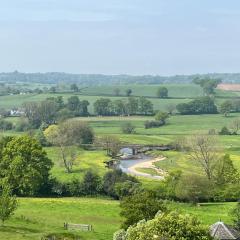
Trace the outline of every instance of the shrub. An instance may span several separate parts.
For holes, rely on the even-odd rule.
[[[176,106],[177,109],[179,113],[184,115],[185,114],[213,114],[217,113],[217,108],[213,100],[209,97],[200,97],[202,98],[195,99],[188,103],[181,103]]]
[[[165,123],[165,121],[147,121],[144,123],[145,129],[153,128],[156,128],[164,125]]]
[[[7,121],[3,119],[0,119],[0,130],[6,130],[4,131],[9,130],[10,130],[14,127],[13,126],[12,122]]]
[[[31,126],[28,120],[29,119],[23,118],[21,117],[17,123],[16,122],[15,130],[19,132],[24,132],[29,130],[30,128],[31,130]]]
[[[141,185],[138,183],[130,181],[126,181],[122,183],[117,183],[116,182],[115,187],[114,189],[117,196],[121,199],[124,197],[132,195],[136,193],[138,192],[136,191],[139,191]]]
[[[83,195],[96,195],[102,192],[102,188],[101,179],[97,174],[92,172],[93,171],[87,171],[84,176],[81,188]]]
[[[158,112],[155,116],[155,120],[161,122],[165,124],[165,123],[167,119],[168,117],[169,119],[169,114],[165,112]]]
[[[114,233],[113,240],[126,240],[126,231],[122,229],[118,230],[118,231]]]
[[[144,220],[149,220],[153,218],[159,211],[166,211],[167,209],[163,201],[158,198],[155,192],[151,191],[144,191],[125,198],[120,202],[121,211],[120,215],[125,218],[122,227],[125,229],[129,227],[131,225],[135,224],[141,220],[146,219]]]
[[[225,126],[224,126],[219,133],[219,135],[231,135],[232,134],[229,129]]]
[[[212,185],[210,181],[205,177],[199,176],[195,174],[191,174],[193,175],[185,175],[181,177],[177,185],[176,190],[176,195],[179,199],[191,202],[196,203],[200,201],[204,201],[208,200],[211,196]]]
[[[131,124],[133,123],[127,122],[123,124],[122,127],[122,132],[126,134],[131,134],[135,133],[135,126],[133,125]]]
[[[103,189],[106,195],[113,197],[117,199],[119,198],[118,193],[117,195],[116,189],[115,187],[117,183],[123,183],[127,181],[132,181],[130,182],[138,183],[138,181],[135,177],[128,175],[124,173],[120,170],[114,170],[106,173],[103,178]]]
[[[127,240],[136,240],[157,239],[180,240],[208,240],[213,239],[210,234],[207,228],[194,216],[180,214],[177,212],[171,212],[169,213],[165,213],[157,214],[154,219],[147,221],[143,221],[139,222],[136,226],[131,226],[127,231]]]

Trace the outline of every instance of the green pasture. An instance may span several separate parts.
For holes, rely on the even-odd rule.
[[[15,214],[12,219],[6,222],[4,227],[0,227],[0,239],[23,240],[39,240],[43,235],[52,234],[57,234],[68,237],[73,236],[69,239],[76,239],[77,236],[82,240],[111,240],[114,232],[120,228],[121,220],[119,216],[120,210],[118,201],[96,198],[41,198],[19,198],[19,206]],[[203,204],[199,207],[194,205],[182,203],[171,202],[167,204],[170,209],[180,211],[180,212],[194,215],[200,219],[202,223],[208,226],[222,219],[225,223],[232,223],[230,212],[237,203],[223,203]],[[64,222],[74,223],[89,224],[93,225],[94,231],[92,232],[81,232],[64,230],[63,225]]]
[[[76,157],[76,160],[74,164],[72,173],[66,173],[60,154],[59,149],[56,147],[47,147],[49,148],[45,148],[49,158],[53,161],[54,165],[52,171],[52,175],[62,182],[66,182],[70,181],[74,179],[78,179],[81,180],[85,172],[90,171],[90,170],[101,176],[102,176],[106,173],[108,169],[105,166],[104,161],[108,160],[109,159],[106,155],[104,151],[85,151],[81,149],[78,149]]]
[[[176,115],[172,116],[167,120],[167,124],[158,128],[144,129],[144,122],[150,120],[154,120],[154,117],[100,117],[78,118],[81,121],[86,121],[90,124],[97,135],[114,135],[120,138],[124,142],[134,143],[141,144],[163,144],[170,143],[176,139],[189,135],[196,133],[202,132],[207,133],[210,129],[214,129],[217,134],[223,126],[231,127],[233,121],[240,118],[240,113],[235,113],[226,118],[222,114],[200,115]],[[219,141],[223,144],[225,148],[230,148],[236,150],[239,148],[239,143],[240,135],[232,136],[219,136]],[[131,122],[136,128],[134,134],[123,134],[121,130],[121,126],[125,123],[123,122]]]
[[[11,220],[7,222],[5,227],[0,227],[0,239],[23,240],[39,240],[43,235],[50,234],[57,234],[76,237],[69,239],[77,239],[77,235],[82,240],[111,240],[113,234],[120,226],[121,219],[119,216],[119,203],[116,201],[104,199],[92,198],[60,198],[56,199],[52,198],[47,199],[41,198],[21,198],[19,201],[19,206],[15,214]],[[93,225],[94,231],[92,232],[84,232],[64,230],[63,226],[64,222],[80,224],[89,224]]]
[[[88,109],[91,114],[93,114],[94,113],[93,104],[96,100],[102,98],[102,97],[107,98],[113,100],[124,99],[127,101],[126,97],[102,96],[101,95],[95,96],[82,95],[71,93],[64,93],[62,94],[58,93],[52,94],[48,93],[50,94],[36,94],[16,95],[0,96],[0,108],[10,109],[16,107],[21,107],[23,103],[28,102],[34,101],[37,102],[44,100],[49,97],[51,97],[62,96],[65,102],[66,102],[68,98],[72,96],[77,95],[79,96],[80,100],[85,100],[89,101],[90,104]],[[169,105],[170,104],[175,105],[186,102],[190,101],[190,99],[167,99],[149,98],[153,104],[154,105],[154,109],[157,110],[165,111],[168,104]]]
[[[212,224],[221,220],[222,221],[228,224],[232,224],[232,221],[231,212],[234,207],[235,209],[236,203],[204,203],[199,206],[198,206],[191,204],[172,202],[171,202],[169,206],[170,208],[171,209],[179,211],[183,213],[191,214],[195,216],[204,224],[208,226]]]
[[[199,97],[203,95],[203,91],[202,90],[198,85],[190,84],[169,84],[149,85],[132,84],[128,85],[122,85],[110,86],[112,85],[105,86],[87,87],[80,92],[84,95],[115,95],[115,94],[114,90],[118,88],[120,91],[119,95],[124,96],[126,96],[126,90],[131,88],[132,92],[132,96],[136,96],[155,97],[157,96],[157,91],[159,87],[165,87],[169,90],[168,95],[171,98],[192,98]]]

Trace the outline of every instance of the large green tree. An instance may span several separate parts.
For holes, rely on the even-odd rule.
[[[157,91],[157,97],[160,98],[167,98],[168,96],[168,89],[165,87],[159,87]]]
[[[112,103],[110,99],[104,98],[100,98],[102,99],[98,99],[95,103],[94,101],[94,111],[97,115],[106,116],[111,115],[111,113]]]
[[[151,101],[144,97],[140,97],[138,100],[138,109],[139,113],[145,115],[149,115],[153,114],[153,105]]]
[[[220,113],[221,113],[226,117],[228,116],[233,109],[233,105],[231,101],[227,100],[223,102],[220,106]]]
[[[221,83],[221,79],[205,78],[200,78],[198,77],[193,80],[194,83],[201,86],[205,95],[209,95],[214,94],[214,91],[217,86]]]
[[[18,137],[10,138],[5,138],[1,140],[0,149],[0,177],[6,181],[11,187],[16,194],[23,195],[32,195],[36,194],[41,187],[48,181],[49,176],[49,172],[52,166],[52,162],[47,156],[46,152],[42,148],[38,141],[34,139],[29,136],[22,136]]]

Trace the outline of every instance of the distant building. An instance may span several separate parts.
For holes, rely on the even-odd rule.
[[[218,240],[230,240],[234,239],[236,240],[240,240],[240,232],[235,229],[234,227],[227,225],[222,222],[218,222],[214,224],[210,227],[210,232],[211,236]]]
[[[21,109],[14,109],[10,110],[10,116],[15,116],[15,117],[19,116],[23,116],[25,114],[23,110]]]

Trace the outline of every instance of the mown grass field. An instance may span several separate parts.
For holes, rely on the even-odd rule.
[[[12,219],[6,222],[4,227],[0,227],[0,239],[23,240],[39,240],[43,235],[52,234],[58,234],[68,236],[77,236],[82,240],[111,240],[114,232],[120,228],[121,220],[119,213],[120,213],[119,202],[111,200],[96,198],[54,198],[50,199],[32,198],[21,198],[19,201],[19,207]],[[230,224],[232,221],[230,214],[231,209],[233,209],[236,203],[205,204],[199,207],[189,204],[171,202],[167,205],[170,209],[179,211],[185,213],[196,215],[206,226],[208,226],[220,220]],[[86,232],[70,231],[64,230],[63,225],[64,222],[74,223],[93,224],[94,232]],[[77,238],[69,238],[73,240]]]
[[[62,235],[75,236],[75,238],[68,238],[72,240],[77,239],[76,236],[80,237],[81,240],[111,240],[113,234],[120,226],[121,219],[119,216],[119,203],[116,201],[104,199],[92,198],[61,198],[57,199],[23,198],[19,200],[19,206],[13,218],[7,222],[5,227],[0,227],[0,239],[5,240],[39,240],[43,235],[50,234],[58,234]],[[93,225],[94,231],[92,232],[66,231],[63,227],[64,222],[83,224],[89,224]]]
[[[133,92],[131,96],[144,96],[148,98],[153,104],[155,110],[160,110],[164,111],[169,104],[174,105],[181,103],[187,102],[194,98],[198,97],[203,96],[202,90],[199,86],[192,84],[168,84],[166,85],[136,85],[114,86],[101,86],[84,88],[78,93],[69,92],[57,93],[34,94],[16,95],[0,96],[0,108],[4,108],[9,109],[16,107],[21,107],[24,102],[35,101],[39,101],[44,100],[49,97],[63,96],[65,103],[69,97],[75,95],[79,96],[80,100],[88,100],[90,104],[89,107],[89,111],[92,115],[94,113],[93,108],[93,103],[98,99],[102,97],[111,99],[112,100],[123,99],[127,99],[125,90],[131,88]],[[238,92],[229,92],[220,90],[216,90],[216,103],[219,104],[227,98],[234,97],[238,97],[240,93]],[[156,97],[157,88],[161,86],[164,86],[168,88],[169,92],[169,98],[165,99],[160,99]],[[120,88],[120,96],[115,96],[114,89]]]
[[[157,95],[157,89],[160,87],[165,87],[169,89],[168,96],[171,98],[193,98],[198,97],[203,95],[203,91],[202,90],[198,85],[190,84],[171,84],[151,85],[140,85],[134,84],[136,85],[127,85],[109,86],[111,85],[105,86],[89,87],[82,90],[81,93],[84,95],[115,95],[114,89],[119,89],[120,91],[119,95],[124,96],[126,95],[126,91],[127,89],[131,89],[132,91],[132,95],[135,96],[156,97]]]
[[[59,152],[59,149],[56,147],[47,147],[49,148],[45,148],[49,158],[53,161],[54,165],[53,169],[52,170],[52,175],[62,182],[67,182],[72,180],[73,179],[79,179],[81,180],[85,172],[90,171],[90,170],[96,173],[101,176],[102,176],[106,173],[108,169],[105,166],[104,161],[109,160],[109,157],[107,157],[104,151],[85,151],[81,149],[78,149],[77,154],[72,173],[66,173],[65,169],[62,162]]]
[[[18,201],[20,203],[15,215],[10,221],[6,223],[6,227],[0,227],[0,239],[11,239],[15,240],[32,239],[40,239],[42,235],[46,234],[55,233],[64,234],[68,232],[63,229],[63,223],[67,221],[75,223],[88,223],[93,225],[95,230],[93,233],[83,233],[69,232],[69,234],[75,234],[84,240],[111,240],[113,234],[120,226],[121,219],[119,215],[119,202],[106,199],[92,198],[65,198],[53,199],[22,198]],[[240,118],[240,113],[236,114],[235,113],[226,118],[220,114],[185,116],[177,115],[171,116],[165,126],[159,128],[147,129],[144,128],[144,122],[148,120],[153,120],[153,117],[96,117],[78,118],[79,121],[84,121],[88,122],[95,132],[96,136],[111,135],[118,137],[121,141],[126,143],[147,144],[168,144],[189,135],[200,132],[207,132],[211,129],[215,129],[217,133],[224,126],[231,127],[232,122],[236,119]],[[81,179],[87,170],[91,170],[102,176],[109,170],[105,168],[104,161],[109,160],[104,151],[89,151],[78,149],[77,158],[73,169],[73,173],[67,174],[61,162],[57,147],[47,147],[45,149],[50,159],[54,162],[54,166],[51,172],[52,176],[63,182],[67,182],[75,178]],[[171,103],[176,104],[189,101],[193,98],[202,95],[201,89],[195,85],[173,85],[168,85],[170,99],[156,99],[156,94],[157,86],[153,85],[144,86],[142,85],[117,86],[121,90],[120,94],[125,94],[125,90],[129,88],[133,89],[133,95],[140,96],[147,96],[154,104],[155,110],[164,110],[167,105]],[[190,213],[196,215],[204,224],[209,225],[221,219],[227,223],[231,223],[231,218],[229,213],[236,203],[209,204],[197,207],[190,204],[178,203],[170,203],[170,208],[174,210],[179,210],[185,213]],[[200,168],[189,159],[185,153],[173,151],[167,152],[158,152],[157,154],[165,155],[168,158],[155,164],[159,167],[167,171],[179,169],[187,173],[200,172]],[[0,107],[9,108],[21,106],[23,102],[32,101],[39,101],[51,96],[63,96],[65,101],[74,94],[70,93],[59,94],[17,95],[0,97]],[[90,112],[93,113],[93,102],[100,97],[106,97],[112,99],[126,99],[126,96],[113,97],[113,91],[115,87],[93,87],[84,89],[79,95],[80,99],[87,99],[90,103]],[[232,159],[236,167],[240,170],[240,135],[234,136],[219,136],[219,141],[224,151],[230,153]],[[239,93],[231,92],[226,92],[217,90],[216,102],[219,104],[223,101],[230,98],[239,96]],[[122,134],[121,127],[124,122],[131,122],[136,128],[136,133],[132,134]],[[151,188],[158,188],[159,181],[141,177],[140,179],[144,187]],[[4,135],[9,135],[24,134],[12,131],[3,132]],[[154,170],[144,169],[140,170],[144,172],[155,174]],[[11,118],[6,119],[16,124],[18,118]]]

